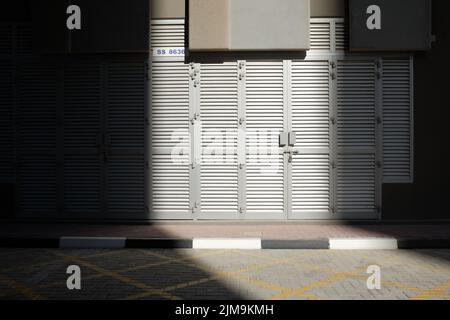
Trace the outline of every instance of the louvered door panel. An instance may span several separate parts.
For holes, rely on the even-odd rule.
[[[292,168],[292,215],[300,218],[311,217],[321,218],[313,214],[328,214],[330,206],[330,125],[330,94],[329,65],[328,61],[293,61],[291,71],[292,79],[291,83],[292,129],[296,134],[297,142],[294,148],[299,154],[293,155]]]
[[[19,85],[19,110],[20,124],[19,128],[20,142],[20,149],[24,152],[29,152],[46,153],[50,151],[56,154],[56,134],[57,88],[58,84],[56,67],[55,64],[38,61],[25,63],[20,66]]]
[[[108,78],[107,93],[107,126],[106,130],[111,150],[115,153],[143,153],[145,134],[145,100],[146,70],[144,62],[137,61],[131,62],[110,62],[108,65],[107,80]]]
[[[155,152],[159,149],[163,149],[169,152],[175,147],[189,151],[189,66],[180,62],[153,62],[152,67],[152,146]]]
[[[336,51],[348,51],[349,45],[349,34],[348,25],[346,22],[342,21],[339,21],[335,22],[335,45]]]
[[[80,217],[91,219],[97,219],[102,217],[101,186],[103,182],[102,175],[102,163],[98,155],[94,154],[83,154],[69,153],[65,155],[64,164],[64,216],[69,218]]]
[[[375,163],[376,159],[374,154],[341,154],[338,156],[337,173],[337,207],[340,213],[347,215],[355,214],[363,218],[368,213],[368,217],[376,211],[376,187],[377,183]]]
[[[162,218],[169,219],[172,217],[177,218],[188,218],[190,204],[189,191],[189,156],[187,155],[178,158],[178,161],[174,162],[170,154],[153,154],[152,159],[152,213]]]
[[[145,175],[145,162],[143,153],[134,155],[112,155],[108,160],[106,164],[106,173],[107,177],[106,182],[107,209],[108,217],[113,218],[117,218],[125,220],[130,219],[141,219],[145,218]]]
[[[55,156],[45,155],[23,156],[19,163],[18,187],[18,192],[20,211],[20,215],[23,217],[35,218],[52,217],[56,216],[57,210],[57,165]]]
[[[268,217],[274,217],[273,214],[282,215],[284,212],[284,178],[283,174],[285,169],[284,166],[284,159],[282,154],[268,154],[266,155],[262,154],[247,155],[246,176],[246,211],[249,216],[256,215],[261,219]]]
[[[42,61],[24,62],[19,68],[18,116],[19,120],[18,136],[19,150],[19,169],[18,178],[19,188],[18,192],[20,213],[23,216],[35,217],[52,216],[56,215],[57,209],[57,163],[56,148],[57,126],[57,70],[55,64]]]
[[[331,47],[330,26],[330,21],[321,21],[316,19],[315,21],[311,21],[310,29],[311,45],[311,50],[318,51],[330,51]]]
[[[161,47],[166,48],[181,47],[185,47],[185,25],[183,19],[174,19],[172,20],[152,20],[151,25],[151,44],[152,48]]]
[[[238,169],[236,156],[231,156],[226,161],[218,160],[216,156],[204,154],[201,167],[201,204],[202,214],[218,214],[224,217],[228,214],[236,214],[238,210]]]
[[[266,149],[278,148],[278,135],[283,131],[284,111],[283,66],[282,62],[247,62],[246,85],[246,116],[247,138],[247,148],[252,149]]]
[[[248,62],[246,76],[246,146],[247,150],[246,181],[246,214],[258,214],[262,218],[267,214],[284,214],[284,161],[282,151],[279,147],[278,142],[279,134],[284,131],[284,78],[282,62]]]
[[[337,120],[338,126],[338,148],[375,148],[375,121],[376,117],[375,106],[375,66],[373,61],[339,61],[338,66]]]
[[[237,147],[238,110],[237,77],[237,67],[236,63],[225,63],[216,65],[215,64],[201,65],[200,105],[202,126],[202,147],[206,153],[213,150],[224,153],[229,149],[234,152]]]
[[[412,167],[411,163],[412,155],[411,141],[412,137],[411,94],[411,78],[410,61],[408,58],[402,59],[383,59],[383,177],[385,182],[412,182]]]
[[[13,51],[13,30],[14,26],[12,24],[6,23],[0,23],[0,55],[6,55],[4,56],[12,55]]]
[[[145,178],[146,174],[145,151],[145,137],[146,133],[145,126],[146,117],[145,108],[147,80],[145,62],[136,60],[128,61],[113,61],[108,63],[107,72],[106,115],[106,132],[104,146],[106,152],[106,184],[107,212],[109,217],[124,219],[136,219],[145,217]]]
[[[320,213],[329,213],[330,203],[330,155],[326,153],[307,154],[301,153],[293,156],[292,169],[292,209],[293,213],[305,213],[309,214]]]
[[[297,134],[297,141],[296,148],[329,148],[330,138],[330,113],[329,92],[330,88],[329,81],[329,66],[328,61],[300,62],[293,61],[292,66],[292,101],[292,130]]]
[[[64,73],[64,202],[64,216],[69,217],[80,217],[93,219],[100,218],[102,213],[101,193],[103,180],[102,175],[103,156],[102,152],[101,137],[103,133],[101,116],[102,118],[101,63],[76,60],[65,64]]]
[[[376,159],[376,107],[375,78],[375,65],[373,60],[351,61],[338,61],[337,72],[337,160],[336,177],[337,211],[344,216],[366,218],[372,218],[377,211],[377,193],[379,181],[377,177]]]
[[[201,170],[201,204],[202,214],[222,214],[237,213],[238,208],[238,169],[236,156],[237,142],[238,112],[237,64],[234,62],[221,64],[201,64],[200,111],[202,130],[201,140],[203,155]]]
[[[100,67],[100,63],[89,63],[77,61],[74,63],[67,63],[64,72],[64,143],[65,153],[99,153],[100,136],[102,132],[101,123],[101,88]]]

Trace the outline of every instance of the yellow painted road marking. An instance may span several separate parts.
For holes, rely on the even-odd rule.
[[[347,274],[348,278],[364,280],[368,279],[366,275],[362,275],[351,273],[347,273],[337,272],[333,270],[316,267],[315,266],[302,264],[301,266],[299,265],[295,265],[295,269],[296,268],[303,270],[304,266],[308,269],[305,271],[313,271],[331,274]],[[382,286],[385,287],[395,287],[408,290],[417,292],[422,290],[420,289],[410,285],[401,283],[399,282],[391,281],[387,281],[383,280],[382,282]],[[372,265],[376,265],[380,263],[367,261],[365,264],[367,264],[367,266]]]
[[[305,292],[310,290],[319,288],[329,284],[334,283],[341,280],[346,278],[351,274],[356,274],[366,269],[365,265],[364,267],[359,267],[350,272],[338,272],[328,278],[313,282],[309,284],[302,287],[293,289],[287,288],[279,294],[268,297],[269,300],[273,300],[284,299],[290,298],[305,294]]]
[[[225,278],[233,278],[238,279],[259,287],[276,291],[279,291],[286,288],[275,285],[262,280],[254,280],[243,276],[239,276],[240,273],[255,271],[281,264],[289,263],[299,258],[297,257],[291,257],[287,259],[282,259],[270,258],[271,262],[263,264],[259,263],[255,264],[233,271],[218,271],[213,267],[203,266],[197,263],[182,263],[184,264],[215,275],[201,279],[188,282],[164,288],[165,291],[171,291],[207,282]],[[146,292],[126,297],[126,299],[132,299],[143,298],[152,294]],[[234,252],[232,253],[240,252],[240,250],[230,249],[232,250],[221,250],[223,253],[228,252]],[[311,295],[307,295],[314,299],[315,296]],[[152,252],[147,252],[150,254],[155,254]],[[314,254],[308,253],[309,256]]]
[[[443,298],[445,295],[446,290],[450,289],[450,281],[447,282],[441,285],[431,289],[422,290],[417,296],[411,298],[411,300],[424,300],[432,298]]]
[[[128,285],[141,289],[153,294],[172,300],[179,300],[180,298],[170,294],[162,290],[157,289],[144,284],[117,273],[100,267],[92,263],[85,261],[78,257],[63,254],[58,252],[53,253],[60,256],[69,261],[73,262],[91,269],[103,275],[117,280]]]
[[[242,272],[255,271],[264,268],[283,263],[288,263],[290,259],[284,259],[286,260],[273,261],[269,263],[264,264],[260,264],[260,263],[249,266],[233,271],[218,271],[212,267],[203,266],[197,263],[187,263],[185,262],[182,264],[196,268],[205,272],[212,273],[212,276],[197,280],[191,281],[173,286],[167,287],[162,290],[167,291],[171,291],[210,281],[216,280],[222,278],[233,277],[237,274]],[[136,298],[142,298],[151,294],[149,293],[141,293],[143,294],[133,295],[125,299]],[[224,250],[224,252],[229,252],[233,250]]]
[[[141,289],[143,292],[132,295],[124,299],[143,298],[154,295],[172,299],[180,299],[169,292],[219,279],[235,279],[248,283],[253,286],[277,292],[267,298],[272,299],[282,299],[298,297],[309,299],[320,299],[315,295],[306,292],[310,290],[323,287],[341,280],[350,279],[366,279],[365,275],[356,273],[358,268],[351,272],[337,272],[328,268],[322,268],[301,261],[322,252],[310,251],[292,257],[282,258],[271,257],[259,252],[250,252],[238,250],[209,250],[198,255],[191,255],[181,258],[167,256],[158,251],[132,249],[164,260],[143,265],[135,266],[116,271],[111,271],[100,267],[83,259],[91,257],[112,255],[124,252],[124,250],[118,250],[96,253],[91,255],[79,256],[63,255],[62,259],[74,261],[76,259],[81,260],[77,264],[85,266],[99,273],[84,278],[82,280],[108,277]],[[212,274],[210,276],[166,287],[161,289],[157,289],[122,275],[121,273],[130,272],[163,265],[177,263],[195,268]],[[252,278],[252,274],[246,275],[242,274],[276,266],[281,264],[288,264],[292,267],[306,272],[313,271],[330,275],[330,277],[309,284],[299,288],[288,288],[262,280]],[[218,271],[216,267],[204,265],[194,260],[206,256],[220,255],[230,252],[236,253],[245,256],[250,256],[267,261],[267,264],[263,261],[242,267],[233,271]],[[418,293],[413,299],[427,299],[432,298],[449,299],[447,291],[450,287],[450,282],[432,289],[425,290],[416,288],[407,284],[393,281],[383,281],[383,287],[396,287]],[[36,295],[31,289],[21,286],[22,294]],[[49,287],[53,285],[61,285],[61,282],[51,284],[41,285],[31,288],[38,288]],[[365,265],[378,264],[369,261],[374,258],[368,256]],[[425,269],[435,272],[441,269],[419,266]],[[394,261],[400,263],[400,259],[390,259],[386,262],[390,263]],[[14,285],[20,289],[20,283],[15,283],[10,282],[10,286]],[[37,264],[40,265],[51,264],[51,262]],[[61,258],[53,261],[61,262]],[[18,268],[11,269],[12,272]],[[24,268],[31,268],[31,265]],[[365,271],[365,267],[360,267]],[[53,255],[55,252],[50,251]],[[333,254],[330,259],[334,258]]]
[[[193,257],[187,257],[179,259],[165,257],[166,260],[144,264],[142,265],[130,267],[116,271],[116,273],[121,274],[139,270],[148,268],[161,266],[166,265],[172,263],[181,263],[186,260],[189,260]],[[45,284],[38,285],[34,288],[48,288],[61,285],[61,281]],[[106,276],[102,274],[96,274],[94,275],[87,276],[83,278],[83,281],[96,279],[101,278]],[[202,257],[216,255],[221,253],[218,252],[211,252],[207,253],[203,253],[195,256],[196,257]],[[87,259],[93,256],[87,256],[82,259]]]

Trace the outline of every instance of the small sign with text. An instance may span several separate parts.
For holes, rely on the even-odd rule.
[[[185,55],[185,48],[183,47],[156,47],[158,48],[153,48],[153,57],[184,57]]]

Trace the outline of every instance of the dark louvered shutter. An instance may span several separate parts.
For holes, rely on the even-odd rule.
[[[18,126],[19,158],[18,182],[19,188],[19,203],[21,214],[28,217],[41,217],[54,216],[57,211],[57,158],[56,154],[57,128],[57,99],[58,81],[56,64],[52,62],[40,61],[32,61],[21,64],[19,68],[18,116],[20,120]]]
[[[106,118],[105,138],[106,158],[106,185],[107,213],[109,218],[132,219],[144,218],[146,209],[145,198],[146,165],[145,156],[145,134],[146,120],[145,113],[147,77],[145,61],[118,61],[109,63],[107,69]]]
[[[128,59],[121,61],[98,60],[93,58],[85,60],[70,58],[64,70],[64,216],[70,218],[97,219],[114,219],[129,220],[145,218],[145,199],[146,163],[145,159],[146,97],[146,64],[144,60]]]
[[[383,61],[383,181],[386,183],[411,183],[413,180],[413,167],[412,163],[413,155],[412,137],[413,131],[412,100],[412,61],[408,58],[385,58]]]
[[[12,52],[12,29],[11,25],[0,25],[0,198],[2,210],[0,212],[0,218],[12,215],[13,207],[12,192],[13,194],[13,149],[14,130],[13,123],[13,102],[14,98],[13,91],[13,61],[11,56]]]
[[[64,216],[69,217],[98,218],[102,215],[101,190],[102,176],[101,149],[101,121],[102,111],[101,78],[101,64],[97,62],[79,61],[66,62],[64,73],[64,203]]]
[[[12,169],[13,141],[13,63],[11,59],[0,59],[0,184],[2,180],[9,180]]]
[[[3,56],[8,56],[12,55],[13,51],[13,30],[14,26],[12,24],[6,23],[0,23],[0,55]]]

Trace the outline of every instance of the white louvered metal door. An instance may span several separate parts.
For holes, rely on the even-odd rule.
[[[378,62],[374,60],[338,60],[336,70],[336,106],[334,118],[334,134],[336,138],[335,151],[335,160],[332,166],[335,173],[335,203],[332,211],[339,217],[356,219],[378,218],[380,205],[380,172],[381,168],[380,153],[377,149],[379,147],[380,129],[381,121],[379,111],[379,85],[381,76],[379,69]]]
[[[190,189],[191,179],[191,161],[190,112],[191,102],[190,66],[184,63],[184,58],[162,57],[158,59],[154,57],[151,66],[151,179],[150,219],[192,219],[193,215],[191,204]],[[151,30],[151,44],[152,50],[159,48],[184,47],[184,20],[165,20],[163,21],[152,21]]]
[[[200,109],[202,159],[200,167],[200,219],[238,219],[238,194],[239,190],[238,181],[237,143],[238,123],[238,71],[237,62],[226,62],[219,64],[202,64],[200,68],[200,97],[199,101]]]
[[[283,151],[279,146],[279,135],[285,131],[286,99],[285,93],[286,81],[285,69],[282,61],[263,62],[257,61],[248,61],[246,67],[245,79],[246,95],[245,104],[246,146],[245,207],[245,218],[250,219],[282,219],[286,217],[285,157]]]
[[[152,206],[151,215],[162,218],[190,218],[190,154],[189,115],[189,66],[181,62],[152,62],[152,169],[151,173],[152,189]]]
[[[218,63],[199,62],[186,64],[183,57],[157,54],[153,56],[151,77],[152,135],[152,199],[151,218],[164,219],[375,219],[380,217],[382,176],[387,181],[406,182],[411,175],[411,61],[403,58],[386,58],[348,53],[348,30],[343,19],[313,19],[311,26],[311,49],[302,60],[228,60]],[[152,48],[166,49],[184,47],[184,20],[162,20],[152,22]],[[295,132],[296,140],[294,144],[280,147],[279,136]]]
[[[289,182],[291,185],[289,197],[291,218],[300,219],[321,219],[330,217],[331,197],[331,172],[330,168],[331,156],[331,132],[330,119],[331,115],[330,100],[330,69],[328,60],[316,61],[293,61],[291,68],[291,103],[290,110],[291,130],[296,133],[296,142],[292,149],[293,153],[288,161],[290,170]]]

